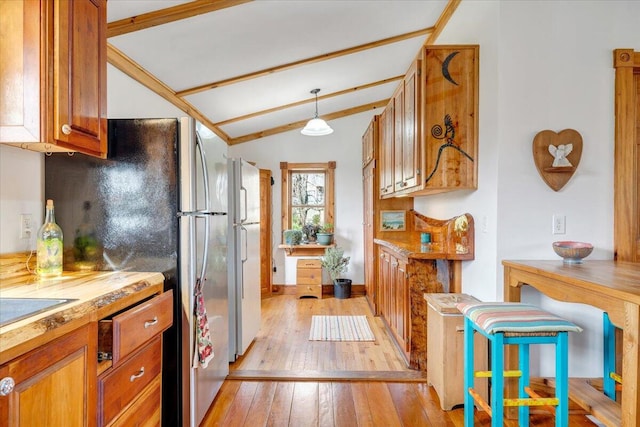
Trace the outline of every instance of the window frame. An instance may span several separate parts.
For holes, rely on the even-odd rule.
[[[291,190],[290,185],[292,181],[291,177],[293,173],[304,172],[320,172],[325,173],[325,202],[324,206],[325,212],[324,223],[330,223],[335,225],[335,177],[336,161],[331,161],[324,163],[300,163],[280,162],[281,176],[281,187],[282,231],[286,230],[291,228],[292,213],[291,196]]]

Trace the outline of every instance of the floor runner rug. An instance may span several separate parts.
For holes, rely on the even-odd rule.
[[[336,316],[314,315],[312,319],[309,337],[309,340],[316,341],[375,341],[375,337],[369,326],[366,315],[352,316]]]

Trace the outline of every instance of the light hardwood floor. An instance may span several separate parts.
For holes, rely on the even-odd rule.
[[[325,298],[321,299],[309,298],[298,299],[293,295],[279,295],[262,301],[263,319],[261,328],[255,340],[246,355],[230,366],[232,377],[252,374],[272,378],[287,374],[294,377],[302,375],[309,377],[313,375],[334,378],[336,376],[354,378],[361,374],[370,377],[376,373],[387,380],[391,376],[412,378],[424,375],[408,368],[389,336],[380,318],[373,315],[364,297],[355,297],[347,299]],[[375,342],[328,342],[308,340],[312,315],[366,315],[369,324],[376,338]]]
[[[408,369],[388,335],[380,318],[373,316],[363,296],[342,300],[329,297],[321,300],[297,298],[291,295],[282,295],[263,300],[263,325],[254,343],[245,356],[231,365],[231,371],[205,419],[202,426],[289,426],[294,427],[317,426],[365,426],[382,427],[405,426],[463,426],[463,410],[460,406],[451,411],[441,411],[437,394],[426,382],[425,374]],[[366,315],[376,338],[376,342],[317,342],[308,340],[311,318],[313,314],[344,315]],[[545,411],[533,409],[529,425],[554,427],[554,417]],[[583,410],[572,404],[570,414],[570,426],[595,426],[586,417]],[[490,418],[483,412],[476,412],[475,426],[490,426]],[[544,385],[533,388],[543,394]],[[517,422],[509,420],[505,425],[516,426]]]

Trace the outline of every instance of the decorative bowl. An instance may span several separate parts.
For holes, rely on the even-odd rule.
[[[563,258],[563,262],[569,264],[577,264],[582,263],[583,258],[587,257],[593,250],[593,245],[589,243],[570,241],[559,241],[553,242],[552,246],[557,255]]]

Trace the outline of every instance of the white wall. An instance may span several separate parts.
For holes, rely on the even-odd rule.
[[[351,257],[347,276],[356,284],[364,284],[362,218],[363,214],[361,152],[361,137],[375,112],[372,111],[331,121],[330,125],[334,130],[333,134],[320,137],[302,136],[298,130],[268,137],[230,147],[229,154],[233,157],[240,157],[256,163],[259,168],[271,170],[275,183],[272,188],[273,200],[272,212],[273,250],[274,264],[277,270],[273,277],[273,284],[296,284],[295,263],[298,257],[285,257],[284,250],[276,248],[281,242],[281,181],[280,162],[321,162],[336,161],[335,182],[335,237],[337,244],[345,249],[345,255]]]
[[[35,249],[35,235],[44,218],[44,205],[43,201],[44,195],[43,177],[44,167],[44,155],[14,147],[0,145],[0,253],[24,252]],[[32,215],[33,221],[32,234],[30,239],[20,239],[20,217],[23,213]]]

